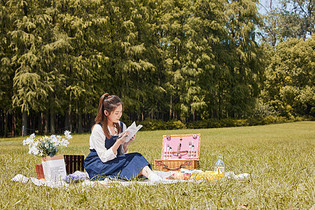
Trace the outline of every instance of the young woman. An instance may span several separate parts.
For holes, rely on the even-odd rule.
[[[91,180],[104,180],[106,176],[112,178],[117,177],[120,179],[130,180],[140,175],[147,177],[151,182],[160,181],[161,179],[158,175],[151,171],[151,167],[147,160],[139,153],[127,153],[129,144],[136,137],[134,136],[128,143],[124,143],[128,133],[123,131],[126,129],[126,125],[119,121],[122,115],[123,109],[123,104],[118,96],[106,93],[101,96],[99,103],[98,113],[95,119],[96,123],[92,128],[92,132],[90,138],[90,152],[84,161],[84,166]]]

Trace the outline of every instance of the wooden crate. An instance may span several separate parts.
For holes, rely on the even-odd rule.
[[[45,178],[44,175],[42,164],[36,164],[35,166],[37,175],[37,179],[40,179],[38,180],[43,179]]]
[[[164,135],[163,137],[161,155],[161,160],[155,160],[154,165],[154,170],[167,171],[177,171],[182,168],[189,169],[194,169],[199,168],[200,141],[200,134],[185,134],[181,135]]]
[[[84,155],[64,155],[64,158],[66,166],[66,170],[67,174],[71,174],[75,172],[76,171],[84,171]]]

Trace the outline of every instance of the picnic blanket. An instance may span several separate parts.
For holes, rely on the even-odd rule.
[[[68,175],[65,180],[57,181],[52,181],[40,180],[34,177],[27,177],[21,174],[18,174],[10,180],[17,182],[26,183],[30,182],[37,186],[45,186],[53,188],[62,187],[69,187],[74,183],[69,180],[71,179],[78,182],[77,184],[85,187],[86,186],[96,187],[99,186],[126,186],[134,184],[147,185],[165,184],[169,184],[181,182],[196,182],[196,180],[188,179],[190,180],[182,180],[166,179],[175,173],[171,171],[167,172],[159,171],[153,171],[156,173],[163,179],[159,182],[152,182],[148,180],[140,180],[127,181],[115,179],[111,179],[107,178],[102,181],[91,181],[88,176],[86,172],[77,171],[72,174]],[[237,175],[233,172],[226,172],[224,178],[231,178],[239,180],[247,179],[251,176],[246,173]]]

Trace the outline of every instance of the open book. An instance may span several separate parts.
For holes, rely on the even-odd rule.
[[[134,135],[144,126],[140,125],[137,126],[135,122],[133,122],[125,131],[125,132],[128,131],[129,133],[127,137],[125,142],[129,142]]]

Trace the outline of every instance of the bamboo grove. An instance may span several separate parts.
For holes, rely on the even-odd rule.
[[[1,136],[20,134],[22,125],[30,131],[35,130],[54,133],[66,129],[76,132],[88,131],[93,123],[93,119],[96,113],[99,97],[106,92],[120,96],[124,102],[124,120],[129,121],[134,120],[141,121],[149,119],[157,119],[166,121],[179,119],[184,122],[216,118],[244,118],[252,116],[259,96],[262,100],[271,101],[269,97],[260,95],[266,80],[265,70],[269,61],[264,47],[257,43],[257,28],[263,24],[256,7],[257,2],[249,0],[198,0],[192,1],[180,0],[42,0],[0,0],[1,44],[0,48],[1,70],[0,98],[1,108]],[[275,88],[271,81],[268,87]]]

